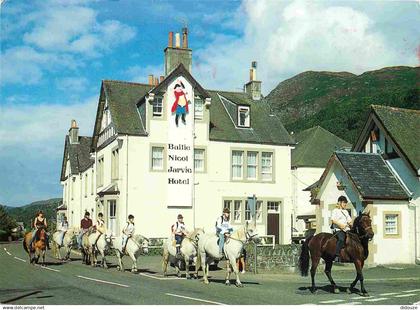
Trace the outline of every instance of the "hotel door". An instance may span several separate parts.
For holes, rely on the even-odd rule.
[[[275,237],[275,243],[279,245],[279,222],[280,218],[279,209],[280,202],[276,201],[277,202],[269,202],[271,201],[267,202],[267,235],[274,235]]]

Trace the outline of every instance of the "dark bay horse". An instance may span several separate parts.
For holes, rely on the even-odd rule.
[[[368,256],[368,242],[373,238],[374,234],[369,213],[359,213],[358,217],[354,221],[353,226],[350,232],[346,234],[346,239],[345,246],[340,253],[340,258],[342,262],[353,262],[355,266],[357,274],[355,279],[347,290],[350,294],[359,280],[361,287],[361,292],[363,296],[369,296],[364,287],[363,280],[364,280],[362,271],[364,263]],[[335,254],[337,238],[330,233],[320,233],[310,237],[304,242],[299,259],[299,266],[302,276],[307,276],[309,268],[309,258],[311,258],[312,265],[310,270],[312,283],[311,290],[312,293],[316,292],[315,279],[316,270],[321,258],[325,261],[325,273],[333,287],[334,293],[340,293],[331,275],[331,271]]]
[[[34,241],[32,246],[31,248],[30,241],[32,236],[32,232],[29,232],[25,234],[23,241],[23,246],[24,250],[28,253],[29,257],[29,261],[31,264],[36,263],[38,263],[40,257],[42,257],[42,265],[45,265],[45,256],[47,244],[46,237],[47,239],[45,228],[41,227],[42,228],[37,229]]]

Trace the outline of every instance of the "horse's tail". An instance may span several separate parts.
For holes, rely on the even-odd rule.
[[[309,249],[308,244],[310,240],[311,240],[313,236],[309,236],[305,241],[302,246],[301,253],[299,259],[299,268],[302,276],[308,276],[309,264]]]
[[[24,236],[23,241],[23,247],[26,252],[29,253],[29,250],[26,243],[26,239]]]

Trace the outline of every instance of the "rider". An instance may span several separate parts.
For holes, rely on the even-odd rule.
[[[135,230],[134,221],[134,216],[130,214],[128,217],[128,220],[126,225],[122,231],[123,235],[122,236],[122,252],[125,252],[126,245],[128,241],[129,238],[133,236]]]
[[[80,223],[80,227],[81,229],[79,234],[77,238],[77,242],[80,250],[82,247],[82,239],[83,235],[87,232],[92,225],[92,220],[88,217],[90,217],[90,213],[87,211],[86,211],[83,218]]]
[[[176,243],[176,255],[178,256],[182,255],[180,253],[180,246],[185,235],[187,234],[186,227],[185,223],[184,223],[182,214],[178,214],[176,223],[172,225],[172,232],[174,235],[174,236]]]
[[[219,238],[219,255],[223,257],[223,248],[225,241],[230,235],[230,233],[234,230],[231,226],[229,221],[230,217],[230,209],[228,208],[224,208],[223,211],[223,215],[217,218],[216,225],[216,233]]]
[[[94,247],[95,246],[101,235],[106,233],[105,223],[103,219],[103,214],[101,211],[98,215],[97,222],[95,227],[98,232],[99,232],[98,236],[95,241],[94,243]]]
[[[40,210],[39,210],[36,215],[35,219],[32,221],[32,225],[33,231],[32,229],[32,234],[30,242],[30,246],[32,249],[32,244],[35,238],[37,230],[43,228],[46,230],[47,228],[47,221],[42,211]],[[48,239],[48,234],[46,234],[46,239],[47,249],[50,249]]]
[[[62,221],[61,224],[59,240],[60,240],[60,245],[63,245],[64,237],[66,232],[67,232],[69,224],[68,223],[67,218],[68,217],[64,216]]]
[[[340,262],[339,254],[345,243],[346,232],[350,231],[352,224],[352,220],[349,214],[346,209],[347,203],[347,198],[344,196],[339,196],[336,208],[332,212],[331,219],[332,223],[331,228],[333,229],[333,233],[337,236],[338,240],[336,244],[336,248],[334,262]]]

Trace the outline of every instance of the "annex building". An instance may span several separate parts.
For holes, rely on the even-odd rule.
[[[118,236],[129,214],[135,215],[136,231],[148,237],[167,237],[178,213],[183,214],[187,228],[202,227],[207,231],[214,231],[215,222],[224,207],[230,208],[232,225],[237,226],[251,220],[251,212],[246,199],[254,194],[257,198],[256,219],[259,235],[274,235],[277,243],[291,243],[292,190],[291,151],[295,143],[278,118],[272,115],[261,95],[261,82],[256,79],[256,61],[251,64],[250,79],[244,86],[244,92],[208,90],[193,77],[192,51],[188,46],[188,33],[185,27],[181,35],[170,32],[168,45],[164,50],[164,74],[159,79],[149,75],[149,84],[109,80],[102,80],[95,123],[92,137],[79,137],[77,123],[73,121],[65,142],[61,176],[61,183],[63,187],[63,204],[59,209],[62,215],[66,214],[70,225],[78,226],[86,209],[96,218],[97,212],[103,212],[108,230]]]

